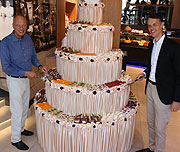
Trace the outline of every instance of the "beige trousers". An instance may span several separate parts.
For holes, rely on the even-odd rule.
[[[11,120],[11,142],[15,143],[20,141],[21,139],[21,133],[24,129],[25,122],[28,114],[29,104],[30,91],[29,80],[28,78],[15,78],[7,76],[7,81],[10,98],[10,102]]]
[[[150,149],[156,152],[165,152],[166,133],[166,128],[168,123],[170,119],[171,113],[171,105],[167,105],[163,104],[159,98],[157,90],[156,85],[154,85],[149,82],[147,88],[146,96],[147,112],[147,116],[149,135],[149,143]]]

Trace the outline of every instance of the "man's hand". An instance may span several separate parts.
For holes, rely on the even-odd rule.
[[[36,73],[32,71],[27,71],[25,72],[25,76],[26,76],[30,78],[35,78],[36,77]]]
[[[171,111],[173,112],[177,112],[180,108],[180,103],[175,101],[173,101],[171,105]]]
[[[41,72],[47,73],[48,71],[48,69],[44,66],[40,66],[39,69]]]
[[[138,74],[134,81],[139,81],[143,80],[145,76],[144,73],[140,73],[139,76]]]

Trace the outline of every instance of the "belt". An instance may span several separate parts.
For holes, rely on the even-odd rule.
[[[148,80],[151,84],[156,85],[156,82],[154,82],[150,80]]]
[[[25,76],[18,76],[8,75],[9,77],[18,78],[28,78]]]

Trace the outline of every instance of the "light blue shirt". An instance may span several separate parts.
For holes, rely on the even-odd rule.
[[[39,61],[37,58],[35,48],[33,43],[32,40],[29,35],[25,34],[22,38],[21,40],[17,39],[13,32],[11,34],[4,38],[0,44],[0,53],[2,68],[5,73],[9,75],[16,76],[23,76],[25,75],[25,71],[32,71],[32,65],[36,66],[37,68],[40,64]]]

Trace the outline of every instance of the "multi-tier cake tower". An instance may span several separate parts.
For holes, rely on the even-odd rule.
[[[137,108],[137,104],[132,95],[129,100],[130,88],[128,84],[131,80],[131,77],[122,72],[122,52],[119,50],[112,50],[113,35],[114,27],[110,24],[102,24],[102,11],[105,6],[102,2],[80,2],[78,5],[78,13],[79,21],[76,21],[69,24],[67,36],[67,47],[57,48],[55,52],[56,58],[57,70],[55,69],[49,70],[48,74],[45,78],[45,90],[43,89],[36,94],[35,101],[35,108],[38,137],[39,142],[45,152],[127,152],[131,148],[134,130],[135,118]]]

